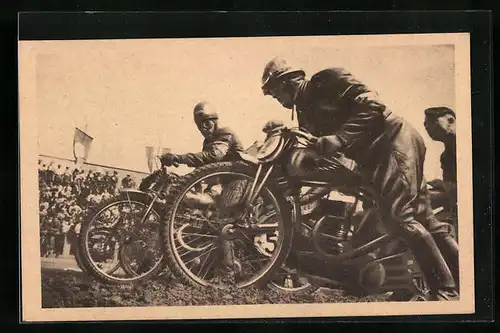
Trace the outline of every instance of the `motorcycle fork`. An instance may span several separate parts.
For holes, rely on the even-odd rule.
[[[259,194],[274,168],[274,165],[270,165],[261,180],[259,180],[259,178],[261,174],[263,169],[264,169],[262,164],[259,164],[256,174],[254,178],[251,186],[250,191],[246,192],[245,200],[244,201],[245,207],[247,207],[251,206]]]
[[[155,204],[158,197],[158,193],[154,193],[153,197],[150,204],[148,206],[145,213],[141,219],[140,224],[142,225],[145,221],[147,217],[152,210],[154,205]]]
[[[143,224],[145,221],[147,217],[152,210],[155,203],[159,196],[159,193],[163,190],[163,186],[158,192],[153,192],[154,194],[151,201],[146,210],[146,211],[142,217],[139,224]],[[130,206],[131,208],[131,202],[129,194],[127,192],[127,198]]]

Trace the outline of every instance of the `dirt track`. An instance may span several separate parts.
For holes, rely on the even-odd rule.
[[[305,303],[372,302],[381,301],[381,298],[369,297],[360,299],[350,296],[344,296],[341,291],[325,289],[321,289],[312,293],[308,292],[292,294],[280,294],[269,289],[261,290],[250,288],[244,290],[240,289],[224,291],[207,288],[192,288],[176,282],[167,274],[154,281],[150,281],[141,285],[125,286],[114,286],[104,285],[81,273],[56,270],[42,270],[42,308],[67,307],[110,307],[133,306],[173,306],[251,304]]]

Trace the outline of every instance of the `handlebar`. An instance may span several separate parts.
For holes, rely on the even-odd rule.
[[[304,138],[309,141],[308,142],[312,144],[316,144],[319,139],[319,138],[313,135],[308,132],[303,130],[300,128],[294,127],[296,128],[291,128],[290,127],[289,132],[293,133],[298,136]],[[320,159],[327,159],[325,160],[338,159],[344,157],[344,154],[340,152],[336,152],[334,156],[329,158],[324,157],[320,157]]]
[[[162,164],[160,157],[161,156],[156,156],[157,166],[159,166],[159,169],[163,170],[166,174],[167,172],[167,166]],[[176,162],[175,162],[171,164],[173,165],[171,166],[178,167],[179,167],[180,164]]]
[[[289,132],[296,134],[296,135],[304,138],[313,143],[317,142],[319,138],[307,132],[302,130],[299,128],[293,128],[289,129]]]

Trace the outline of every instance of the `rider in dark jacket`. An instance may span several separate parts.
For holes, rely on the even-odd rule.
[[[332,68],[320,71],[312,76],[310,80],[306,80],[304,71],[291,68],[283,59],[274,58],[266,65],[262,79],[262,87],[264,95],[270,95],[279,101],[284,107],[296,112],[300,126],[319,138],[316,151],[322,154],[332,156],[342,151],[347,157],[356,161],[362,174],[370,182],[381,199],[380,208],[382,219],[390,231],[404,240],[410,247],[426,276],[435,299],[449,300],[457,297],[456,285],[446,261],[435,240],[448,234],[440,222],[436,220],[431,210],[423,169],[426,148],[421,136],[410,124],[387,108],[383,103],[378,100],[376,94],[342,68]],[[298,150],[291,157],[291,163],[288,170],[290,174],[301,177],[307,174],[325,178],[323,171],[308,173],[305,162],[315,152]]]
[[[194,120],[200,131],[205,138],[203,142],[202,152],[179,155],[167,153],[160,158],[165,165],[180,164],[184,164],[190,167],[199,167],[210,163],[233,160],[239,157],[238,152],[243,152],[243,146],[234,132],[230,128],[218,126],[218,115],[213,106],[206,102],[199,102],[194,109]]]

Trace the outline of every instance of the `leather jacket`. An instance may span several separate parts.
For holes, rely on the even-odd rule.
[[[213,136],[204,139],[202,152],[196,153],[190,153],[179,156],[182,163],[186,164],[191,167],[197,167],[211,163],[217,162],[234,160],[239,158],[238,152],[242,152],[244,149],[242,144],[234,132],[230,128],[224,127],[217,127]]]
[[[316,136],[337,135],[343,145],[343,151],[347,157],[356,160],[362,160],[368,150],[372,151],[378,144],[391,136],[390,132],[395,132],[402,124],[398,121],[386,121],[392,112],[387,109],[385,105],[378,100],[376,93],[370,90],[345,70],[341,68],[329,68],[314,74],[309,81],[304,81],[299,88],[295,101],[299,126],[304,128]]]

